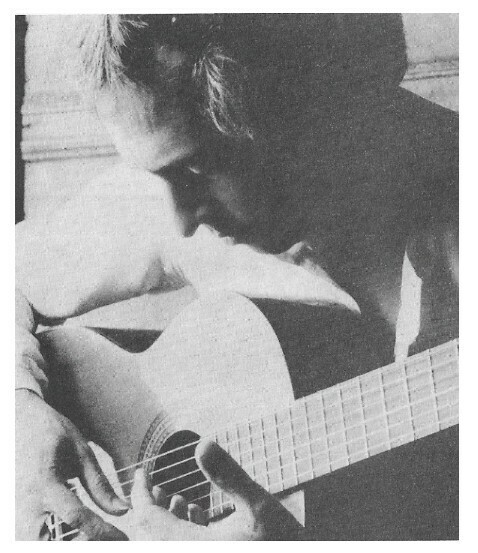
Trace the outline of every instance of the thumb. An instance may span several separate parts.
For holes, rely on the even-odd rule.
[[[267,492],[259,485],[242,469],[238,463],[219,446],[214,442],[207,440],[200,442],[196,449],[196,462],[209,481],[214,484],[231,497],[238,511],[244,508],[249,509],[268,496]]]
[[[129,508],[128,504],[118,497],[99,465],[97,460],[91,448],[86,444],[78,444],[77,447],[79,459],[79,477],[82,484],[89,495],[96,505],[106,513],[116,515],[124,514]]]
[[[155,505],[155,501],[152,494],[148,488],[146,476],[142,467],[136,470],[134,477],[134,482],[133,487],[131,493],[131,501],[133,509],[143,509],[150,506]]]

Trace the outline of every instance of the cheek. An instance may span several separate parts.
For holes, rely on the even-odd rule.
[[[251,178],[240,178],[229,175],[218,175],[210,180],[210,193],[227,211],[233,215],[235,219],[245,224],[250,224],[259,219],[265,217],[268,210],[266,197],[261,191],[260,187],[255,179]]]

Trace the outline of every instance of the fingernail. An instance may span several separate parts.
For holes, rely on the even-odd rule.
[[[128,511],[130,509],[130,505],[124,500],[120,498],[116,497],[115,497],[112,502],[115,509],[119,511],[124,512]]]
[[[226,452],[214,442],[208,442],[201,445],[201,459],[204,467],[212,478],[217,478],[222,476],[224,462],[228,460]]]

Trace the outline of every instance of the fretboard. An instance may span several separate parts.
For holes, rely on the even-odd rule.
[[[346,466],[458,424],[458,339],[443,345],[357,377],[296,401],[286,408],[216,433],[215,440],[236,459],[251,477],[271,493],[279,493]],[[214,518],[231,508],[231,503],[223,492],[212,488],[210,518]]]

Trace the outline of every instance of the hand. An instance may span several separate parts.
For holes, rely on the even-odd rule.
[[[136,530],[131,539],[144,540],[295,540],[302,527],[290,513],[272,496],[250,478],[235,461],[213,442],[201,442],[196,449],[196,459],[199,466],[209,480],[229,495],[235,506],[235,512],[223,520],[205,526],[205,514],[196,506],[187,506],[184,499],[174,495],[172,500],[170,510],[166,510],[166,502],[163,491],[149,492],[144,475],[141,470],[137,472],[131,498]]]
[[[120,165],[81,189],[80,193],[42,219],[31,218],[16,225],[16,284],[37,312],[47,319],[61,319],[81,314],[101,306],[128,299],[150,291],[177,288],[186,284],[182,281],[176,282],[177,274],[171,268],[177,241],[184,236],[183,214],[176,209],[171,187],[165,179],[147,172],[132,169]]]
[[[81,530],[75,539],[82,540],[117,540],[126,539],[125,535],[85,507],[66,483],[68,479],[78,477],[93,501],[105,512],[118,515],[124,513],[128,507],[114,492],[100,468],[92,451],[80,433],[71,422],[53,409],[39,396],[29,390],[24,389],[16,391],[16,540],[36,540],[43,537],[42,528],[49,513],[54,513],[70,526]]]

